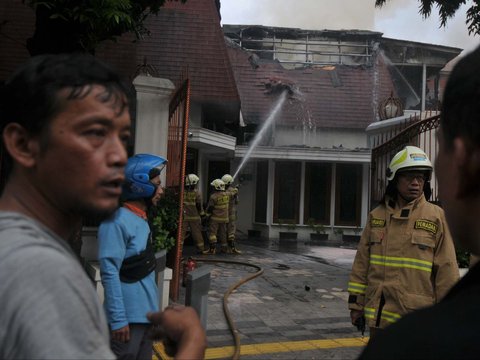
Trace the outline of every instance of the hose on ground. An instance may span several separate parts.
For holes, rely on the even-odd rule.
[[[224,293],[223,300],[223,311],[234,340],[235,350],[231,360],[238,360],[240,357],[240,337],[236,328],[235,324],[228,308],[228,298],[232,292],[245,283],[263,274],[264,270],[260,267],[256,265],[249,263],[231,260],[208,259],[198,258],[192,259],[197,262],[214,263],[221,263],[234,264],[256,268],[257,272],[243,278],[238,282],[229,287],[229,289]]]

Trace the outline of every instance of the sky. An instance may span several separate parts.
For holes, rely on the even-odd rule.
[[[328,29],[332,30],[349,29],[368,30],[382,32],[384,37],[456,47],[464,49],[463,54],[474,49],[480,42],[480,36],[469,35],[466,23],[466,12],[472,1],[468,0],[448,22],[445,28],[441,28],[438,13],[433,9],[431,16],[425,20],[419,12],[420,0],[389,0],[386,5],[381,8],[374,8],[375,0],[221,0],[221,8],[222,24],[233,24],[256,25],[301,28],[307,30],[319,30]]]

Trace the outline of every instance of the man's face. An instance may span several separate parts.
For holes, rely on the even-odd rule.
[[[126,144],[130,136],[130,118],[127,106],[121,113],[118,102],[114,104],[113,100],[104,103],[100,100],[105,94],[105,89],[100,86],[94,86],[89,94],[81,99],[67,100],[63,109],[51,122],[48,130],[47,143],[40,153],[34,170],[35,180],[47,200],[62,212],[85,216],[105,216],[116,210],[122,189],[121,185],[124,179],[124,170],[127,160]]]
[[[399,194],[405,201],[410,202],[418,198],[422,195],[425,181],[425,173],[421,171],[407,171],[398,173],[397,190]]]
[[[436,159],[435,166],[435,170],[438,181],[439,191],[439,195],[453,239],[461,243],[463,247],[473,251],[472,246],[478,246],[474,240],[476,235],[469,225],[465,222],[467,209],[462,206],[462,202],[457,198],[456,193],[460,185],[460,176],[457,162],[454,158],[454,150],[446,145],[441,127],[438,136],[439,150]]]
[[[156,185],[156,189],[154,195],[153,195],[151,200],[153,205],[155,206],[159,203],[158,202],[162,197],[164,193],[164,190],[161,184],[160,176],[156,177],[154,182],[152,178],[151,182],[155,185]]]

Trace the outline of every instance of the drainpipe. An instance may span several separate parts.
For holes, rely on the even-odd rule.
[[[427,87],[426,80],[427,68],[426,63],[423,63],[422,80],[422,84],[421,103],[421,111],[423,112],[425,111],[426,85]]]

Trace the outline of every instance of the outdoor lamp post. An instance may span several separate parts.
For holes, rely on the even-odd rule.
[[[393,90],[388,98],[380,102],[378,110],[379,114],[380,120],[384,120],[392,118],[399,116],[403,114],[403,106],[400,99],[393,96]]]

